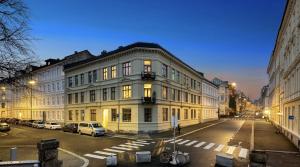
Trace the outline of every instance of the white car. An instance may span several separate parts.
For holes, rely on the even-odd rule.
[[[105,130],[101,124],[97,122],[81,122],[80,124],[79,122],[78,128],[78,132],[80,135],[82,134],[86,134],[96,137],[94,136],[103,135],[105,134]]]
[[[48,129],[53,129],[53,130],[57,129],[61,129],[62,128],[61,125],[58,124],[54,122],[46,122],[45,125],[45,127],[43,128]]]

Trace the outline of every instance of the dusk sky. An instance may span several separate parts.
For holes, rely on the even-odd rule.
[[[48,0],[44,1],[34,0],[25,0],[30,10],[32,36],[39,39],[33,42],[34,51],[41,59],[52,58],[62,58],[76,51],[87,49],[96,56],[103,50],[111,51],[119,46],[139,41],[157,43],[196,69],[203,72],[210,79],[216,76],[222,79],[236,82],[239,88],[252,98],[258,98],[261,87],[267,83],[268,78],[266,71],[270,55],[271,55],[285,5],[285,0],[211,0],[201,1],[175,0],[149,1],[143,0],[73,0]]]

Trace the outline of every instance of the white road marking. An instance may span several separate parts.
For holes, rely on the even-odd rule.
[[[139,146],[144,146],[146,145],[132,143],[124,143],[128,145]]]
[[[247,159],[246,158],[248,153],[248,149],[242,148],[241,149],[239,153],[239,157]]]
[[[98,159],[105,159],[106,157],[92,154],[85,154],[84,156]]]
[[[138,142],[134,141],[131,143],[141,144],[145,145],[149,145],[151,143]]]
[[[95,151],[94,153],[105,155],[117,155],[114,153],[112,153],[100,151]]]
[[[200,147],[206,143],[207,142],[202,142],[200,143],[199,143],[193,147]]]
[[[220,152],[224,147],[223,143],[222,145],[221,143],[214,151]]]
[[[140,147],[128,145],[122,144],[118,146],[125,147],[138,149]]]
[[[178,139],[179,140],[175,140],[175,142],[173,141],[169,143],[176,143],[184,139]]]
[[[229,146],[229,148],[227,152],[225,153],[229,154],[233,154],[234,151],[236,147],[232,146]]]
[[[215,143],[211,143],[207,145],[203,148],[207,150],[211,148],[215,145]]]
[[[193,140],[195,141],[192,141],[186,144],[186,146],[190,146],[198,142],[199,141]]]
[[[166,143],[169,142],[174,141],[174,139],[171,139],[163,141]]]
[[[183,141],[177,144],[181,145],[186,143],[190,141],[191,140],[187,140]]]
[[[112,146],[114,147],[110,147],[116,149],[129,151],[133,149],[121,147],[116,146]]]
[[[123,153],[125,151],[119,150],[118,150],[106,148],[106,149],[103,150],[108,151],[120,153]]]

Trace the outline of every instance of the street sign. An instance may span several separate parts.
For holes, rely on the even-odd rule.
[[[293,115],[289,115],[288,119],[290,120],[294,120],[294,116]]]
[[[178,120],[176,116],[177,115],[172,115],[171,122],[172,128],[176,128],[178,125]]]

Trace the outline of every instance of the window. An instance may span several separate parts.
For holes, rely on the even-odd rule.
[[[195,118],[194,117],[194,113],[192,108],[191,110],[191,119]]]
[[[168,78],[168,66],[164,64],[162,64],[162,75],[163,77]]]
[[[107,68],[103,68],[103,80],[107,80],[108,78],[108,68],[106,67]]]
[[[78,86],[78,75],[75,75],[75,86]]]
[[[188,102],[188,92],[185,92],[185,102]]]
[[[131,109],[123,109],[123,117],[122,115],[123,118],[123,122],[131,122]]]
[[[144,97],[151,97],[151,89],[152,85],[150,84],[144,84]]]
[[[144,108],[144,122],[152,122],[152,112],[151,108]]]
[[[111,66],[111,78],[116,78],[117,76],[117,70],[116,66]]]
[[[175,69],[172,69],[172,77],[171,75],[172,78],[170,79],[175,80]]]
[[[126,85],[124,86],[123,87],[123,98],[126,99],[131,98],[131,86],[130,85]]]
[[[81,92],[80,95],[80,102],[83,103],[84,103],[84,92]]]
[[[97,70],[93,70],[93,82],[96,82],[97,80]]]
[[[181,99],[181,91],[179,89],[177,92],[177,100],[180,101]]]
[[[111,100],[115,100],[115,95],[116,91],[115,93],[115,87],[111,87]]]
[[[151,60],[144,60],[144,72],[151,72],[152,71],[151,68]]]
[[[84,121],[85,119],[85,114],[84,110],[81,110],[80,113],[81,121]]]
[[[68,87],[72,87],[73,85],[72,81],[72,77],[68,77]],[[49,87],[48,90],[49,92]]]
[[[90,102],[95,102],[95,90],[90,90]]]
[[[73,114],[72,110],[69,110],[68,115],[69,113],[69,120],[73,120]]]
[[[77,105],[78,101],[78,93],[75,93],[75,102]]]
[[[88,83],[92,83],[92,72],[90,70],[88,73]]]
[[[131,75],[131,62],[127,62],[123,63],[122,67],[123,69],[123,75],[126,76]]]
[[[78,121],[79,119],[79,111],[77,110],[75,110],[75,120]]]
[[[107,88],[103,88],[103,101],[106,101],[107,99]]]
[[[177,71],[176,81],[179,82],[180,82],[180,73],[181,72]]]
[[[162,98],[164,99],[168,99],[168,88],[165,86],[163,86],[162,89]]]
[[[163,108],[163,121],[168,121],[168,108]]]
[[[68,94],[68,104],[72,104],[72,94]]]
[[[96,109],[91,109],[90,112],[90,117],[91,115],[90,119],[91,117],[91,121],[96,121]]]
[[[177,117],[179,121],[180,119],[180,109],[177,109]]]
[[[6,107],[5,103],[1,103],[1,107],[4,108]]]
[[[172,99],[174,102],[176,97],[175,94],[175,89],[171,89],[171,93]]]
[[[80,74],[80,84],[83,85],[84,85],[84,73]]]
[[[188,109],[185,109],[184,112],[184,119],[188,119]]]
[[[117,122],[117,110],[115,109],[111,109],[111,121],[115,122],[116,120]]]

